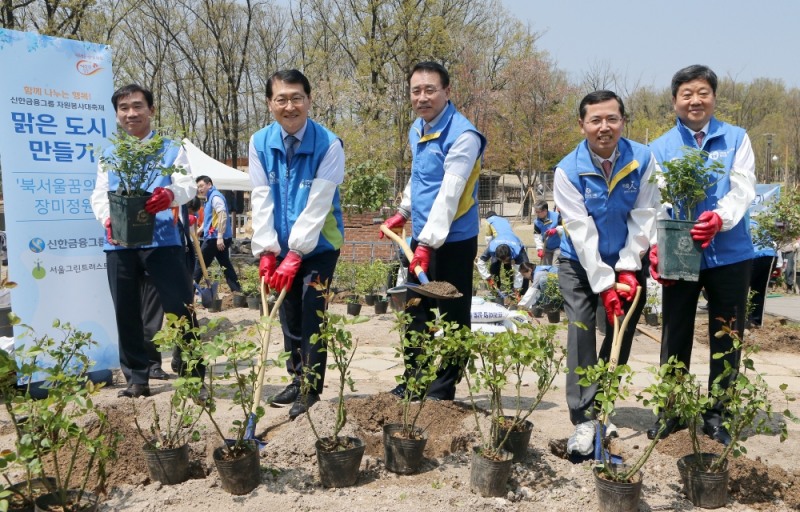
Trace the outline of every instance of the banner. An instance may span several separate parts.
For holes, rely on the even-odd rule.
[[[0,29],[0,67],[4,71],[0,83],[0,158],[6,229],[9,279],[18,284],[11,292],[11,309],[24,323],[34,327],[37,337],[48,333],[57,340],[60,332],[52,328],[53,320],[68,322],[81,331],[90,332],[98,344],[89,354],[96,363],[93,371],[119,367],[114,311],[108,287],[105,255],[102,250],[103,228],[93,215],[90,202],[97,171],[97,150],[110,144],[106,138],[116,130],[115,116],[110,100],[113,90],[110,46]],[[28,340],[17,338],[16,346],[23,344]],[[19,336],[21,329],[15,327],[15,335]]]

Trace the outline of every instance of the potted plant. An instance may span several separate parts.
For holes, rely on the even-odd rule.
[[[352,318],[329,312],[327,305],[324,311],[318,312],[322,319],[319,333],[312,336],[311,342],[327,353],[329,370],[336,370],[338,376],[335,421],[329,435],[321,435],[319,427],[313,422],[309,407],[306,413],[311,428],[317,440],[315,444],[321,482],[324,487],[345,487],[354,485],[358,478],[360,463],[365,450],[365,444],[363,440],[353,437],[339,435],[346,424],[346,410],[344,392],[346,387],[354,392],[354,382],[351,376],[350,368],[357,346],[347,326],[368,321],[368,318],[359,316]],[[310,368],[304,364],[304,374],[301,383],[301,394],[309,394],[318,378],[317,368]],[[326,306],[332,299],[332,293],[325,290],[324,286],[320,284],[316,288],[325,295]]]
[[[625,464],[614,463],[608,450],[603,446],[596,450],[600,455],[594,469],[595,482],[598,495],[599,508],[600,512],[638,512],[643,476],[641,469],[649,458],[659,439],[667,421],[675,417],[676,412],[669,407],[673,390],[677,384],[675,366],[670,362],[659,367],[648,368],[653,377],[651,384],[635,397],[646,406],[651,407],[656,415],[660,415],[662,428],[639,456],[629,463]],[[596,426],[599,430],[609,417],[613,415],[616,401],[629,398],[633,373],[630,366],[604,362],[601,358],[596,364],[585,368],[577,367],[575,371],[580,377],[579,384],[583,386],[597,386],[598,391],[595,397],[597,422]]]
[[[99,157],[101,167],[105,172],[113,170],[119,178],[120,184],[117,190],[108,192],[111,222],[112,238],[125,247],[152,244],[155,216],[145,211],[145,204],[150,196],[149,187],[153,185],[159,176],[168,176],[174,173],[186,174],[186,170],[175,165],[162,166],[162,157],[174,141],[157,130],[153,136],[142,140],[128,134],[123,130],[119,130],[108,139],[113,145],[113,151],[107,152]]]
[[[650,326],[659,326],[659,312],[661,304],[661,299],[658,293],[651,293],[648,291],[643,312],[644,312],[645,323]]]
[[[713,508],[725,506],[728,496],[728,459],[746,453],[746,448],[742,444],[750,434],[773,433],[771,423],[774,419],[771,394],[777,391],[769,386],[762,373],[756,369],[753,356],[758,350],[758,346],[741,342],[737,332],[728,325],[723,325],[721,334],[730,335],[733,341],[732,351],[741,350],[738,368],[728,365],[721,375],[712,383],[710,391],[707,395],[695,376],[687,371],[681,362],[675,365],[680,371],[679,379],[680,385],[674,388],[671,405],[682,422],[687,425],[692,444],[692,453],[678,460],[678,467],[683,481],[685,494],[696,507]],[[724,425],[731,437],[731,442],[718,454],[703,453],[698,438],[698,418],[719,400],[725,403]],[[788,435],[787,422],[780,422],[780,442],[784,441]],[[777,389],[788,403],[791,399],[786,393],[787,385],[782,383]],[[797,422],[797,418],[787,407],[781,414],[787,419]],[[720,385],[728,379],[733,379],[726,389]],[[723,358],[726,354],[713,354],[713,358]]]
[[[217,294],[219,283],[224,279],[224,269],[216,260],[212,265],[208,267],[208,274],[212,296],[212,302],[208,308],[208,312],[218,312],[222,311],[222,300]]]
[[[695,208],[707,197],[707,191],[720,180],[718,176],[725,167],[720,160],[709,160],[708,153],[698,149],[686,147],[682,157],[661,163],[662,171],[651,178],[659,184],[662,203],[671,204],[671,218],[657,220],[657,234],[659,253],[668,257],[659,257],[657,273],[664,279],[698,281],[702,251],[699,244],[693,240],[689,231],[694,225]]]
[[[260,309],[260,295],[261,279],[258,267],[254,265],[246,265],[243,266],[239,275],[242,293],[246,298],[247,306],[251,309]]]
[[[346,291],[356,295],[356,286],[358,269],[358,265],[352,261],[338,261],[334,273],[331,289],[340,292]]]
[[[152,403],[152,420],[146,432],[140,426],[134,403],[134,421],[138,432],[144,442],[143,451],[151,479],[168,485],[180,483],[189,477],[189,441],[200,441],[200,434],[197,428],[203,409],[197,404],[202,380],[192,372],[200,360],[190,356],[199,350],[200,337],[217,324],[213,320],[204,326],[191,328],[186,317],[179,318],[169,313],[167,323],[152,339],[161,352],[179,350],[182,355],[187,353],[186,368],[183,374],[173,381],[173,392],[169,402],[167,413],[163,419],[159,414],[155,402]]]
[[[506,345],[506,359],[512,376],[515,393],[513,414],[508,415],[501,401],[500,408],[496,423],[492,425],[492,435],[496,446],[503,447],[512,453],[514,462],[521,462],[525,459],[533,427],[533,423],[528,419],[541,402],[546,394],[551,388],[555,378],[563,368],[563,363],[566,353],[554,340],[558,325],[545,325],[535,326],[525,323],[519,323],[516,332],[510,330],[495,336],[495,343]],[[522,398],[523,376],[530,370],[536,375],[536,393],[531,402],[524,408]]]
[[[359,301],[359,295],[350,295],[346,297],[347,310],[347,314],[353,316],[357,316],[360,314],[362,306]]]
[[[263,329],[270,329],[269,319],[262,316],[262,321],[246,330],[237,327],[233,333],[218,334],[202,343],[195,353],[207,362],[207,373],[209,389],[209,398],[202,405],[222,443],[212,454],[224,490],[235,495],[249,494],[260,482],[259,448],[255,439],[245,437],[249,422],[256,423],[264,414],[264,408],[260,406],[253,408],[256,398],[255,391],[258,381],[259,365],[268,364],[266,357],[262,361],[262,346],[256,339],[263,338]],[[232,420],[230,428],[225,432],[215,416],[217,404],[215,398],[220,387],[227,387],[231,390],[233,407],[239,411],[239,416]],[[277,365],[285,361],[287,354],[283,353],[273,362]],[[225,361],[215,364],[220,359]]]
[[[547,313],[548,321],[552,323],[556,323],[560,322],[560,311],[563,306],[564,300],[561,291],[558,279],[558,275],[553,273],[548,273],[542,292],[541,299],[539,303],[543,311]]]
[[[25,464],[28,474],[52,485],[52,492],[40,495],[34,499],[37,510],[58,510],[68,512],[96,509],[98,498],[91,490],[103,490],[106,478],[105,465],[116,457],[116,448],[121,436],[111,430],[106,413],[94,405],[93,398],[103,386],[89,380],[87,376],[93,364],[86,352],[95,343],[90,334],[77,330],[67,323],[62,324],[56,319],[52,327],[62,333],[59,340],[47,335],[34,338],[21,353],[18,373],[26,387],[25,391],[13,400],[12,418],[26,417],[24,422],[14,421],[20,435],[16,448],[19,461]],[[40,381],[47,392],[44,398],[33,401],[30,396],[31,384]],[[91,454],[86,465],[75,463],[87,453]]]
[[[400,423],[386,423],[383,428],[384,459],[387,470],[401,474],[413,474],[419,469],[427,441],[427,435],[424,429],[416,425],[425,404],[429,386],[436,378],[437,371],[441,362],[446,340],[457,327],[457,324],[446,322],[437,314],[434,320],[427,323],[428,333],[438,333],[432,337],[417,331],[408,332],[407,328],[412,316],[404,312],[397,312],[394,330],[399,331],[401,342],[396,350],[397,356],[403,360],[405,371],[395,379],[405,391],[401,400],[402,418]]]
[[[389,304],[389,297],[385,295],[380,295],[376,301],[374,306],[376,315],[385,314],[387,313]]]

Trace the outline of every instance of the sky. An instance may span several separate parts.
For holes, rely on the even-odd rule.
[[[800,0],[608,0],[604,2],[592,2],[581,0],[501,0],[507,10],[515,17],[529,24],[532,30],[541,34],[537,44],[539,49],[546,50],[560,68],[568,73],[572,82],[579,83],[588,69],[604,65],[623,76],[626,85],[667,87],[675,71],[690,64],[705,64],[712,68],[720,78],[729,77],[740,82],[749,82],[758,77],[782,79],[787,87],[800,87]]]

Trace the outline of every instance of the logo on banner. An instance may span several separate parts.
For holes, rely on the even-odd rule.
[[[84,75],[89,76],[98,72],[103,69],[99,64],[85,60],[79,60],[76,64],[76,68],[78,72]]]

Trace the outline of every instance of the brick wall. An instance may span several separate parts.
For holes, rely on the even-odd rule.
[[[368,262],[374,259],[380,259],[384,261],[389,261],[396,258],[396,246],[386,238],[379,239],[379,226],[384,220],[386,213],[376,212],[352,213],[342,214],[345,228],[344,244],[341,250],[340,260]]]

